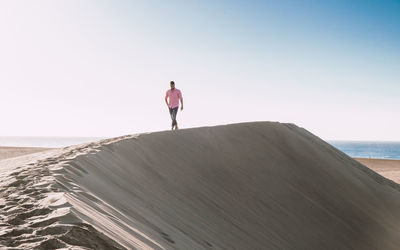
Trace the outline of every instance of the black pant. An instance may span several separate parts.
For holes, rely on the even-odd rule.
[[[173,126],[177,125],[176,117],[177,115],[178,107],[174,107],[176,108],[169,108],[170,115],[172,120],[172,127],[175,127]]]

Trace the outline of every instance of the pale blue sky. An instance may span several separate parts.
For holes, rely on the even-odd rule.
[[[168,113],[163,99],[171,79],[182,90],[186,109],[177,115],[182,128],[260,120],[291,122],[307,129],[324,139],[381,140],[400,140],[399,92],[400,88],[400,1],[174,1],[104,1],[74,0],[40,1],[2,0],[0,4],[0,80],[2,88],[0,102],[3,108],[0,135],[112,136],[169,129],[170,123]]]

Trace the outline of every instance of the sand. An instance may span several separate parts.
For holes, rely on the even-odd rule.
[[[46,150],[48,150],[47,148],[31,147],[0,147],[0,160],[11,158],[23,155],[30,154]]]
[[[271,122],[258,122],[126,136],[67,148],[50,150],[0,161],[0,246],[7,247],[48,249],[76,247],[94,249],[397,249],[400,244],[400,186],[376,173],[305,130],[294,125]]]
[[[360,158],[356,158],[356,160],[373,170],[383,176],[387,178],[392,180],[397,183],[400,183],[400,160],[380,159],[372,159]]]

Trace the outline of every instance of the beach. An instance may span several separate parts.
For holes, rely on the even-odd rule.
[[[397,183],[400,183],[400,160],[384,159],[380,159],[358,158],[354,158],[358,161],[374,171],[387,178]]]
[[[0,160],[11,158],[24,155],[29,154],[40,152],[46,150],[48,150],[48,148],[32,147],[8,147],[0,146]]]
[[[355,160],[306,130],[293,124],[273,122],[252,122],[123,136],[69,147],[35,151],[26,150],[27,154],[0,160],[0,247],[7,249],[55,249],[59,248],[114,249],[339,249],[397,249],[400,244],[400,185],[383,177],[360,163],[363,159]],[[397,164],[370,160],[367,164],[376,169],[385,172],[392,171]]]

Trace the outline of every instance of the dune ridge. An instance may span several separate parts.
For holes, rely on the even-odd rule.
[[[7,247],[30,248],[35,247],[39,249],[83,247],[94,249],[397,249],[400,244],[400,200],[399,185],[379,175],[305,130],[294,125],[274,122],[255,122],[127,136],[39,153],[33,159],[15,158],[7,164],[7,171],[1,172],[5,161],[0,162],[1,193],[0,202],[0,245]],[[19,167],[10,170],[12,164]]]

